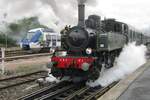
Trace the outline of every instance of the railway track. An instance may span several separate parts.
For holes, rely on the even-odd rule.
[[[38,57],[50,55],[52,54],[50,53],[46,50],[39,52],[32,52],[24,50],[18,49],[15,50],[15,49],[11,50],[6,50],[5,53],[5,58],[2,58],[1,55],[2,57],[1,53],[1,49],[0,51],[0,61],[2,61],[2,59],[6,61],[10,61],[20,59],[27,59],[33,57]]]
[[[23,85],[21,84],[26,84],[34,81],[41,77],[46,77],[46,72],[44,71],[39,71],[31,73],[30,73],[23,75],[16,76],[3,79],[0,79],[0,90],[6,89],[9,88],[16,86]]]
[[[40,53],[38,54],[34,54],[22,55],[18,56],[6,57],[3,59],[6,61],[10,61],[20,59],[26,59],[34,57],[38,57],[47,56],[53,55],[50,53]],[[0,58],[0,62],[2,59],[3,58]]]
[[[18,56],[23,55],[35,54],[44,53],[49,53],[49,50],[47,49],[37,52],[32,52],[31,50],[27,50],[17,49],[15,50],[6,50],[5,53],[6,57]]]
[[[115,82],[110,85],[106,87],[100,87],[92,88],[85,85],[84,83],[76,84],[64,82],[60,82],[62,83],[55,84],[45,88],[37,91],[33,93],[26,95],[16,100],[95,100],[101,96],[114,86],[118,83],[116,82]]]
[[[38,52],[33,52],[30,50],[14,49],[6,49],[5,52],[5,57],[9,57],[20,56],[34,54],[40,54],[45,53],[49,53],[49,50],[47,49],[44,50],[44,48],[42,51]],[[0,58],[1,56],[1,49],[0,51]]]
[[[18,49],[6,49],[5,52],[5,57],[9,57],[22,55],[31,54],[29,51]],[[0,52],[1,53],[1,49]],[[1,58],[1,55],[0,56]]]
[[[75,95],[68,99],[68,97],[65,99],[62,100],[76,100],[74,99],[79,100],[96,100],[108,91],[119,82],[113,82],[113,83],[106,87],[97,87],[93,88],[85,87],[85,89],[79,90],[79,94],[77,91],[76,95]]]

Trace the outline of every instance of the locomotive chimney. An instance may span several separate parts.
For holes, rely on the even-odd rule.
[[[85,7],[84,3],[79,3],[78,6],[78,26],[84,28],[85,26]]]

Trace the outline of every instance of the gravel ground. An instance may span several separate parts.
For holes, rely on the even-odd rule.
[[[5,64],[5,75],[0,75],[0,78],[3,78],[13,76],[22,74],[29,73],[34,71],[35,73],[35,71],[44,70],[46,69],[46,65],[50,58],[50,56],[46,56],[44,57],[39,57],[27,59],[23,59],[7,62]]]
[[[41,70],[46,70],[45,64],[49,61],[50,57],[51,56],[46,56],[44,57],[39,57],[27,59],[23,59],[7,62],[5,64],[5,75],[0,75],[0,79],[3,78],[5,78],[17,75],[33,72]],[[31,82],[31,83],[20,85],[12,88],[1,90],[0,91],[0,100],[14,100],[26,94],[28,94],[41,88],[43,87],[39,87],[37,83],[35,82]]]
[[[16,100],[16,99],[21,97],[22,96],[30,93],[39,89],[43,88],[44,87],[39,87],[38,84],[34,83],[36,82],[30,82],[32,83],[22,85],[15,87],[7,89],[1,90],[0,93],[0,100]]]

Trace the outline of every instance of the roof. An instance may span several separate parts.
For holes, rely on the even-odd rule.
[[[49,28],[34,28],[36,29],[32,29],[27,32],[35,32],[39,30],[43,32],[48,32],[57,33],[53,30],[55,29]]]

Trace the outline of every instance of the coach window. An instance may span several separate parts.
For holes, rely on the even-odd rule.
[[[134,30],[134,40],[136,40],[136,32]]]
[[[114,26],[114,31],[117,32],[117,27],[118,27],[116,23]]]
[[[128,26],[126,25],[124,25],[124,32],[127,33],[128,33]]]
[[[130,37],[132,41],[132,30],[130,30],[129,34],[130,32]]]
[[[134,42],[134,37],[135,39],[134,35],[134,31],[132,31],[132,37]]]
[[[123,23],[121,27],[122,29],[121,30],[124,35],[125,32],[125,25]]]
[[[134,31],[132,29],[132,41],[134,41]]]

